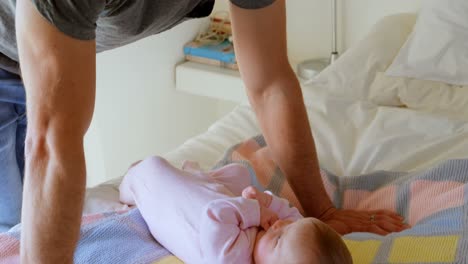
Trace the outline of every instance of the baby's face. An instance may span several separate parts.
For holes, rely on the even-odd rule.
[[[278,220],[267,230],[262,230],[258,232],[253,252],[255,263],[259,264],[266,263],[277,263],[279,259],[291,259],[287,254],[292,254],[291,247],[302,247],[307,246],[309,250],[313,250],[314,245],[302,243],[298,239],[298,234],[302,233],[306,228],[310,230],[311,223],[316,219],[309,218],[305,218],[295,222],[288,220]]]

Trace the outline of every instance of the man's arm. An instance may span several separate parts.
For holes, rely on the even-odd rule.
[[[241,8],[231,4],[231,9],[236,55],[238,59],[242,78],[247,88],[248,95],[274,159],[286,176],[292,188],[308,216],[319,216],[333,206],[324,188],[320,175],[317,157],[300,86],[294,72],[290,66],[287,55],[285,0],[278,0],[269,6],[261,9],[249,10]]]
[[[60,32],[43,18],[29,0],[17,0],[16,29],[22,75],[27,94],[28,126],[26,142],[26,167],[22,219],[23,227],[21,241],[21,263],[73,263],[73,253],[78,240],[86,178],[83,144],[83,137],[89,126],[93,114],[95,93],[95,42],[75,40]]]
[[[371,211],[338,210],[334,207],[325,190],[322,181],[314,143],[307,116],[300,87],[297,79],[289,64],[287,56],[286,29],[285,0],[277,0],[272,4],[261,9],[247,10],[231,4],[231,9],[236,55],[238,59],[242,78],[246,85],[249,98],[258,118],[261,127],[274,159],[283,172],[302,206],[307,216],[319,217],[323,221],[332,226],[340,235],[355,231],[360,232],[371,232],[379,234],[400,231],[408,227],[402,224],[402,218],[395,213],[383,210]]]

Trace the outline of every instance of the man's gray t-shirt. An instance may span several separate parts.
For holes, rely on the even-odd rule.
[[[71,37],[83,40],[96,40],[96,53],[122,46],[169,29],[188,19],[208,16],[211,12],[214,4],[214,0],[29,0],[34,3],[38,11],[52,24],[62,32]],[[17,47],[15,33],[15,10],[16,0],[0,0],[0,68],[17,73],[19,72]],[[234,4],[243,8],[253,9],[266,7],[276,0],[230,0]]]

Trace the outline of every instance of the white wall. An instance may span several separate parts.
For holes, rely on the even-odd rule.
[[[331,51],[331,8],[332,0],[287,0],[288,42],[289,55],[292,61],[300,61],[307,58],[328,57]],[[370,28],[378,19],[386,15],[401,12],[417,12],[423,0],[338,0],[340,25],[339,34],[339,48],[341,52],[358,41]],[[228,0],[217,0],[216,10],[228,10]]]
[[[163,154],[179,145],[189,138],[202,132],[223,113],[231,109],[232,105],[227,107],[214,100],[183,94],[175,91],[174,76],[174,66],[183,59],[182,46],[187,42],[192,39],[198,31],[200,21],[191,21],[162,34],[138,42],[131,45],[98,55],[97,64],[97,96],[95,112],[91,127],[85,139],[85,150],[87,158],[88,186],[122,175],[131,163],[148,155]]]
[[[377,22],[381,17],[395,13],[408,12],[416,13],[420,10],[423,0],[341,0],[344,13],[343,15],[344,19],[344,32],[342,33],[344,38],[344,46],[347,47],[355,43],[367,33],[371,26]]]

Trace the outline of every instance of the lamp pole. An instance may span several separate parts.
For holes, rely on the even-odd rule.
[[[337,45],[337,0],[332,0],[332,51],[330,59],[330,64],[334,63],[336,59],[337,59],[339,55]]]
[[[314,59],[304,61],[298,64],[297,72],[300,77],[306,80],[313,78],[317,75],[324,69],[336,61],[339,55],[337,47],[337,0],[331,0],[332,2],[331,6],[332,6],[332,50],[330,58]]]

